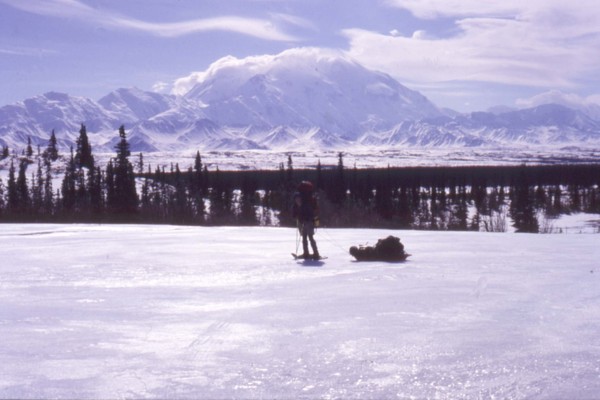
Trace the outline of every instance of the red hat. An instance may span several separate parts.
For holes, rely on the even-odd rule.
[[[303,181],[298,185],[297,190],[302,193],[312,192],[314,189],[314,188],[313,184],[309,181]]]

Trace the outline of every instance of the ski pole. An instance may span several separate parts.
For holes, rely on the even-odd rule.
[[[296,220],[297,223],[296,228],[296,251],[295,253],[297,256],[298,252],[300,240],[299,237],[299,222],[300,221]]]

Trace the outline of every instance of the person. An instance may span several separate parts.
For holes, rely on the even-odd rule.
[[[294,195],[294,201],[292,213],[293,217],[297,220],[298,229],[302,237],[303,254],[297,257],[299,258],[319,260],[320,256],[314,236],[315,232],[315,222],[318,221],[318,204],[314,194],[314,188],[312,183],[308,181],[303,181],[297,186],[297,191]],[[311,256],[308,245],[309,241],[313,252]]]

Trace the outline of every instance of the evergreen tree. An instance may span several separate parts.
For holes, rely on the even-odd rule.
[[[4,214],[5,206],[6,208],[4,194],[5,196],[5,190],[3,182],[1,178],[0,179],[0,218],[2,218]]]
[[[43,201],[44,201],[43,206],[43,213],[47,216],[51,216],[54,210],[54,206],[52,176],[51,164],[48,158],[45,161],[45,173]]]
[[[382,182],[376,187],[375,200],[375,208],[379,216],[384,219],[388,221],[392,219],[393,215],[392,193],[388,183],[386,182]]]
[[[38,157],[38,166],[36,175],[32,177],[32,187],[31,191],[32,195],[32,210],[35,215],[40,216],[44,214],[44,198],[43,200],[44,192],[44,176],[42,166],[42,159]]]
[[[70,157],[66,167],[62,183],[61,185],[62,201],[61,200],[63,214],[70,217],[75,208],[76,202],[76,189],[77,169],[75,163],[75,159],[72,146],[71,148]]]
[[[17,213],[19,205],[19,200],[16,180],[15,173],[16,172],[13,161],[11,161],[7,185],[7,204],[8,212],[13,215]]]
[[[174,182],[175,189],[173,196],[170,202],[171,208],[171,213],[176,223],[184,223],[190,219],[189,210],[187,199],[188,199],[185,182],[180,170],[178,162],[175,167],[175,171],[174,175],[175,183]]]
[[[51,161],[55,161],[57,160],[59,155],[58,152],[57,141],[54,130],[52,130],[48,145],[44,153],[47,158]]]
[[[142,185],[141,192],[140,204],[141,208],[141,213],[144,219],[151,217],[152,213],[150,189],[150,181],[147,175]]]
[[[331,183],[328,195],[329,198],[334,205],[341,207],[346,199],[346,193],[347,189],[346,187],[344,167],[343,158],[343,153],[340,152],[338,155],[338,165],[336,171],[336,175]]]
[[[195,158],[193,170],[192,187],[192,191],[194,196],[198,195],[205,191],[205,186],[203,172],[203,166],[201,156],[199,151],[197,151]]]
[[[239,203],[239,209],[237,214],[238,224],[245,225],[255,225],[258,223],[255,207],[257,203],[256,194],[256,183],[247,178],[242,182]]]
[[[9,154],[9,149],[6,145],[2,147],[2,151],[0,155],[0,160],[8,158]]]
[[[85,167],[89,169],[94,168],[94,158],[92,154],[92,149],[88,139],[86,127],[82,123],[79,133],[80,134],[77,140],[77,144],[75,156],[75,163],[78,168]]]
[[[413,222],[413,218],[412,211],[410,207],[410,197],[407,188],[404,186],[402,186],[398,195],[398,213],[399,223],[400,227],[406,229],[410,227]]]
[[[107,206],[112,210],[115,206],[117,202],[116,196],[115,185],[115,171],[114,166],[112,160],[109,160],[106,169],[106,180],[105,184],[106,190],[106,198]]]
[[[88,174],[89,201],[91,208],[91,214],[97,219],[103,215],[104,207],[103,182],[102,173],[100,167],[89,169]]]
[[[197,173],[201,173],[203,170],[202,165],[202,161],[201,156],[199,151],[198,150],[195,157],[194,166],[194,171]]]
[[[27,146],[26,148],[26,152],[25,156],[29,158],[33,156],[33,151],[32,146],[31,137],[28,136]]]
[[[522,170],[512,191],[512,195],[510,212],[517,232],[539,233],[539,225],[535,211],[533,195],[530,191],[529,181],[524,170]]]
[[[120,142],[115,147],[117,154],[115,160],[114,170],[110,172],[113,174],[113,196],[109,197],[109,207],[113,212],[122,216],[126,215],[131,216],[137,212],[138,200],[136,189],[135,177],[132,165],[129,160],[130,152],[130,146],[127,139],[123,124],[119,129]],[[107,168],[107,180],[109,173]]]
[[[292,189],[294,185],[294,172],[292,156],[288,154],[287,171],[287,183],[288,189],[292,190]]]
[[[197,151],[194,163],[193,171],[188,172],[191,178],[190,193],[192,202],[191,205],[193,208],[193,217],[196,222],[204,222],[205,207],[204,202],[204,195],[207,190],[207,180],[206,176],[207,172],[203,168],[202,160],[199,151]]]
[[[26,161],[22,161],[20,164],[17,180],[16,182],[17,188],[18,208],[20,212],[28,212],[30,205],[30,196],[27,181],[26,172],[28,163]]]
[[[322,165],[320,159],[319,159],[317,164],[316,171],[316,177],[315,188],[317,192],[322,190],[323,188],[323,178]]]
[[[138,160],[137,164],[138,172],[140,175],[144,173],[144,160],[143,153],[140,152],[138,156]]]

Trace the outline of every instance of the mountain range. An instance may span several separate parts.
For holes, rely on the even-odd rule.
[[[396,148],[405,146],[422,147],[456,146],[460,147],[569,146],[600,146],[600,112],[553,103],[520,110],[498,109],[494,111],[462,114],[439,108],[420,93],[404,86],[388,75],[368,69],[338,52],[311,48],[286,50],[277,55],[242,58],[226,57],[214,63],[205,71],[187,79],[185,92],[179,95],[166,95],[133,88],[115,90],[97,101],[56,92],[50,92],[0,108],[0,145],[22,149],[29,139],[35,144],[45,147],[53,129],[61,147],[73,146],[84,123],[95,151],[112,151],[118,137],[118,126],[125,125],[132,151],[235,150],[255,149],[288,150],[319,149],[349,149],[355,147]]]

